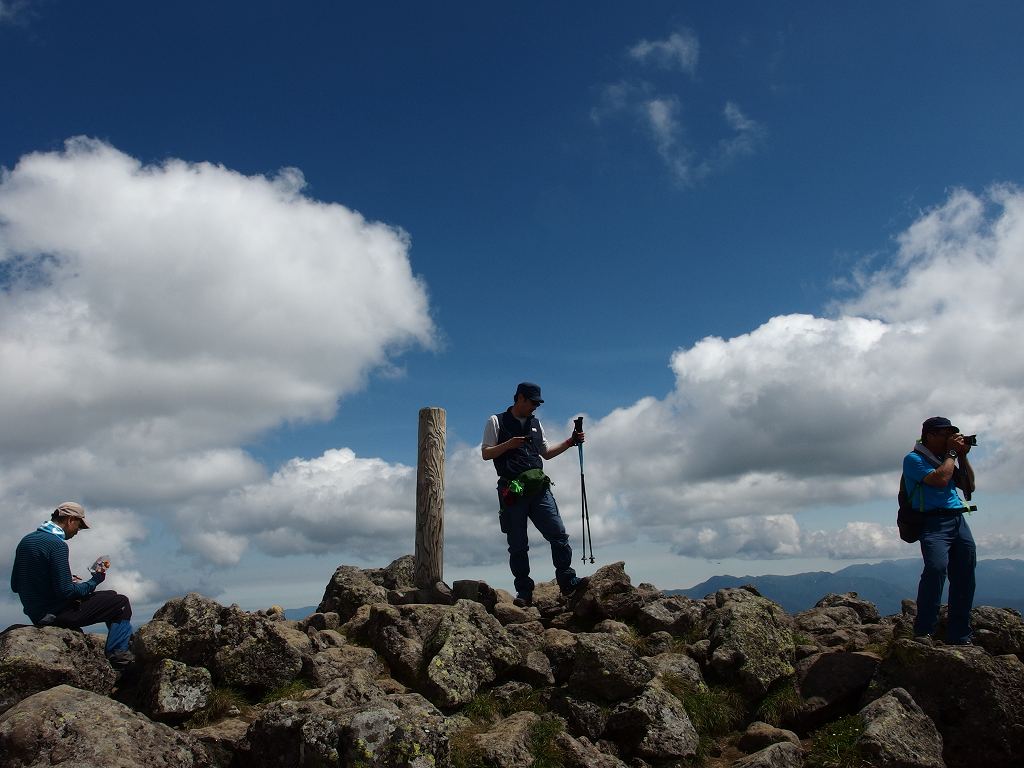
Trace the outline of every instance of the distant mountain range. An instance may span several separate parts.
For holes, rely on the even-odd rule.
[[[883,615],[899,613],[902,599],[915,599],[922,566],[920,557],[879,563],[853,565],[836,572],[809,572],[786,576],[773,575],[736,577],[730,575],[716,576],[688,589],[665,590],[666,594],[679,594],[698,599],[723,588],[753,584],[761,594],[778,603],[788,612],[793,613],[809,609],[827,593],[857,592],[860,597],[874,603]],[[991,559],[977,562],[975,606],[985,605],[1013,608],[1024,613],[1024,560],[1008,559]]]

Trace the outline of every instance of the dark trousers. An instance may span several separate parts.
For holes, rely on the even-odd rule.
[[[56,615],[55,626],[77,629],[94,624],[103,623],[107,626],[108,632],[106,647],[107,655],[127,649],[132,632],[130,621],[132,613],[129,598],[114,591],[94,591],[94,592],[82,598],[72,601]]]
[[[917,616],[914,629],[914,635],[930,635],[936,627],[943,589],[948,576],[949,582],[947,643],[963,643],[971,639],[970,615],[975,589],[976,546],[963,514],[946,515],[930,515],[926,517],[920,540],[924,566],[919,585],[917,601]]]
[[[507,537],[510,569],[514,577],[514,585],[518,595],[532,595],[534,582],[530,575],[528,531],[527,522],[531,521],[549,543],[557,582],[562,589],[570,588],[576,573],[571,566],[572,554],[567,535],[553,496],[548,489],[532,497],[510,505],[501,511],[501,526]]]

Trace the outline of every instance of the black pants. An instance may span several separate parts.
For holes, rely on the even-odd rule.
[[[125,596],[113,591],[96,591],[82,598],[74,600],[62,609],[57,615],[54,624],[61,627],[72,628],[79,628],[99,623],[112,623],[131,619],[132,612],[129,599]]]

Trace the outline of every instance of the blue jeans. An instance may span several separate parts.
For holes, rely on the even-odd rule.
[[[944,585],[947,575],[949,579],[947,643],[963,643],[971,639],[970,616],[975,590],[976,546],[966,520],[962,514],[926,516],[920,539],[924,568],[920,579],[917,600],[917,615],[914,627],[914,635],[929,635],[935,630]]]
[[[549,543],[557,582],[562,590],[569,588],[575,577],[575,570],[571,567],[572,550],[568,543],[568,537],[551,491],[547,490],[508,506],[500,512],[501,529],[507,536],[510,569],[514,577],[514,585],[518,595],[532,595],[535,582],[530,578],[529,547],[527,520],[531,521]]]

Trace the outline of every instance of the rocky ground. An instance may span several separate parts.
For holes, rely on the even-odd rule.
[[[751,588],[724,589],[701,600],[665,595],[649,584],[633,585],[621,562],[598,569],[583,593],[566,602],[553,584],[538,585],[533,607],[516,608],[508,594],[473,580],[414,591],[411,558],[403,558],[382,569],[337,568],[314,615],[288,622],[278,608],[252,614],[193,593],[166,603],[133,639],[137,663],[120,675],[103,658],[102,638],[57,628],[11,627],[0,634],[0,764],[6,768],[118,766],[186,767],[347,766],[600,768],[680,766],[937,768],[1021,766],[1024,744],[1024,620],[1014,611],[987,606],[974,609],[976,646],[923,645],[908,639],[915,605],[907,601],[901,615],[885,617],[855,594],[827,594],[813,609],[791,616]]]

